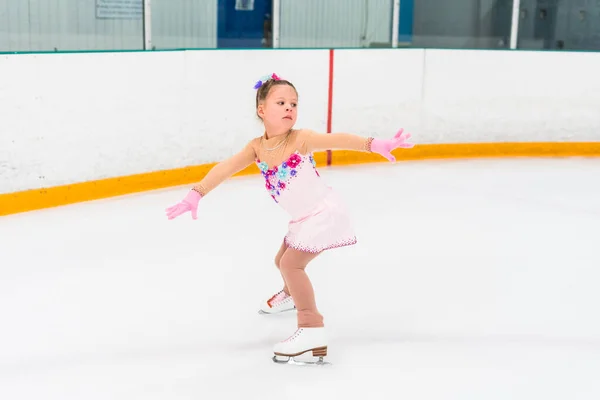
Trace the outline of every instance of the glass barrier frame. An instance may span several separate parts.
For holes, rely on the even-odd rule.
[[[523,19],[525,14],[539,12],[526,0],[512,0],[510,4],[506,4],[504,11],[505,30],[502,36],[501,50],[528,50],[531,46],[526,42],[534,40],[542,41],[537,33],[532,34],[531,21]],[[196,47],[180,46],[160,48],[157,49],[153,40],[153,28],[152,24],[153,0],[138,0],[143,3],[142,30],[139,35],[142,42],[134,48],[112,49],[48,50],[35,51],[31,50],[25,50],[5,51],[0,48],[0,54],[54,53],[117,52],[127,51],[132,52],[140,51],[200,49],[221,49],[218,45],[214,47]],[[425,46],[414,44],[412,39],[417,37],[413,32],[411,14],[407,19],[406,14],[402,14],[402,0],[390,0],[391,6],[391,25],[390,40],[386,44],[385,48],[443,48],[443,46],[429,45]],[[293,47],[281,46],[281,3],[288,0],[272,0],[269,44],[261,49],[326,48],[344,48],[332,45],[321,47]],[[472,46],[456,47],[450,44],[449,49],[494,49],[494,47],[478,46]],[[561,11],[564,19],[565,13],[576,13],[578,5],[570,5]],[[585,45],[578,47],[576,42],[574,48],[564,50],[577,51],[600,51],[594,48],[584,49]],[[600,30],[590,33],[596,41],[600,44]],[[553,44],[538,48],[540,50],[553,50]],[[508,22],[510,25],[510,32],[507,36]],[[411,31],[407,34],[402,32],[401,29]],[[511,10],[509,23],[508,19],[508,10]],[[436,36],[429,36],[435,39],[429,42],[436,42]],[[563,49],[562,45],[557,45],[557,49]],[[443,36],[443,32],[438,35],[438,39]],[[564,42],[560,37],[557,42]],[[525,30],[521,32],[521,24]],[[348,47],[352,48],[364,48],[362,47]],[[484,40],[488,37],[481,36]],[[586,11],[578,11],[582,14]],[[548,5],[552,2],[548,0]],[[600,0],[596,2],[600,5]],[[532,40],[531,35],[535,35]],[[250,49],[254,47],[246,47]]]

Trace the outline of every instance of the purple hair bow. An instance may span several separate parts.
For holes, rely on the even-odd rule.
[[[254,86],[254,89],[259,89],[263,84],[269,80],[273,79],[274,80],[280,80],[281,78],[277,75],[274,72],[272,75],[268,75],[261,77],[261,79],[256,82]]]

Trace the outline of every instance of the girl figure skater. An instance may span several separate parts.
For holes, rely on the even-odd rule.
[[[274,345],[274,362],[278,356],[292,358],[310,352],[321,361],[327,354],[328,343],[325,332],[323,317],[317,309],[312,285],[305,271],[308,264],[325,250],[356,244],[356,239],[346,206],[334,191],[320,178],[312,152],[333,149],[344,149],[378,153],[393,163],[392,149],[414,147],[405,141],[411,137],[400,130],[392,139],[384,140],[344,133],[321,134],[307,129],[293,129],[297,116],[298,94],[293,84],[273,74],[256,82],[256,111],[264,126],[264,134],[251,140],[238,153],[214,166],[200,182],[192,188],[182,201],[166,210],[169,220],[189,211],[193,219],[197,219],[197,208],[200,200],[224,181],[251,164],[256,163],[264,179],[267,192],[277,204],[291,215],[288,230],[275,257],[275,263],[283,278],[283,289],[262,304],[261,313],[274,313],[297,309],[297,329],[293,335]]]

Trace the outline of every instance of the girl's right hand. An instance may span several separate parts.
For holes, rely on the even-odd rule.
[[[191,190],[182,201],[177,204],[170,207],[166,209],[167,216],[169,220],[173,219],[178,216],[186,212],[191,211],[191,215],[194,220],[197,219],[197,212],[198,204],[202,196],[200,193],[195,190]]]

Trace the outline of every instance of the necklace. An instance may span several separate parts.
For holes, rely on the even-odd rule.
[[[286,137],[278,143],[275,147],[269,148],[265,148],[263,145],[264,136],[262,137],[261,138],[261,146],[264,150],[268,151],[272,151],[277,149],[287,142],[291,133],[291,130],[290,130],[286,133]]]

